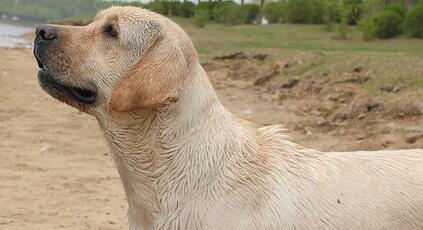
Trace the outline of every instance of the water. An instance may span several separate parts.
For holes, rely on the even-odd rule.
[[[32,41],[31,41],[18,37],[24,34],[28,33],[34,30],[33,28],[24,26],[1,23],[0,24],[0,47],[5,47],[10,48],[21,47],[30,48],[32,45]]]

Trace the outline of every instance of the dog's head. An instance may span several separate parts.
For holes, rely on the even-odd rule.
[[[182,83],[191,65],[196,58],[196,52],[187,34],[177,25],[164,17],[149,11],[134,7],[112,7],[97,14],[92,23],[86,26],[72,26],[42,25],[37,27],[34,45],[34,54],[40,68],[38,78],[43,89],[52,96],[59,100],[88,113],[98,110],[110,109],[121,112],[153,107],[177,101],[180,94]]]

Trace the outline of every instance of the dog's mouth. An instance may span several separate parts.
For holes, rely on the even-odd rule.
[[[88,104],[93,104],[97,98],[97,94],[95,90],[87,89],[76,87],[70,86],[59,81],[55,75],[50,71],[46,67],[40,59],[35,55],[38,65],[39,69],[38,73],[38,77],[41,87],[48,93],[52,96],[62,101],[68,102],[68,99],[71,98],[81,103]]]

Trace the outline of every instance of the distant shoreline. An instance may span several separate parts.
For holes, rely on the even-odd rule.
[[[13,20],[9,17],[7,18],[0,18],[0,23],[14,25],[24,27],[33,27],[38,24],[43,22],[41,22],[30,20],[23,19],[19,18],[18,20]]]
[[[34,27],[21,24],[22,23],[10,23],[7,21],[1,20],[0,23],[0,47],[3,48],[31,48],[32,46],[32,42]]]

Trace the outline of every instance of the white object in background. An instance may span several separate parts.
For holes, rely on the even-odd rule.
[[[261,22],[260,24],[265,25],[269,24],[268,20],[264,17],[262,17]]]

